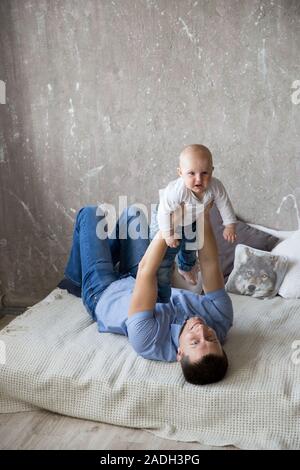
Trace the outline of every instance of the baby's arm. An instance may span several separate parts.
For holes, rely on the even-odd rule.
[[[237,220],[234,212],[232,204],[225,188],[223,184],[218,179],[214,178],[213,185],[214,201],[221,215],[223,222],[224,227],[223,235],[224,239],[231,243],[233,243],[236,239],[236,231],[235,229]]]

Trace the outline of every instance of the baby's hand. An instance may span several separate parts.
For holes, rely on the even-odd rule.
[[[164,234],[163,233],[164,240],[165,238],[166,243],[169,247],[174,248],[178,247],[179,243],[179,241],[173,236],[175,235],[169,235],[168,233],[168,236],[164,236]]]
[[[232,243],[236,240],[235,224],[230,224],[226,226],[223,232],[223,238],[229,242]]]

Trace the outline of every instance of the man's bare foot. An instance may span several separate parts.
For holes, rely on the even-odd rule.
[[[194,265],[191,271],[184,271],[178,268],[178,271],[179,273],[189,284],[196,285],[198,280],[198,275],[199,269],[197,264],[195,265]]]

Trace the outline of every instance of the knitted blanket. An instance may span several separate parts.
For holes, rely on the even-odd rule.
[[[15,319],[0,332],[1,359],[0,370],[0,412],[5,413],[42,408],[66,415],[125,426],[146,429],[161,437],[218,446],[231,445],[244,449],[300,449],[300,355],[295,348],[300,346],[300,300],[285,300],[279,297],[269,300],[261,300],[239,295],[231,295],[234,307],[234,323],[224,348],[228,355],[230,366],[226,378],[221,382],[205,386],[194,386],[184,381],[179,364],[149,361],[137,356],[125,337],[109,334],[100,334],[79,299],[57,287],[50,295]]]

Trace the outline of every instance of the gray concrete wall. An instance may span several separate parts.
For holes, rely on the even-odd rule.
[[[299,147],[300,81],[299,53],[300,49],[300,5],[298,0],[226,0],[0,0],[0,79],[6,83],[6,104],[0,104],[0,288],[7,305],[27,305],[40,299],[54,287],[61,277],[69,248],[75,214],[80,206],[103,201],[116,204],[118,194],[128,195],[128,202],[155,202],[160,188],[176,176],[177,156],[184,145],[198,142],[209,146],[214,155],[215,173],[226,185],[238,214],[246,220],[275,228],[296,229],[299,223],[300,187],[300,152]]]

